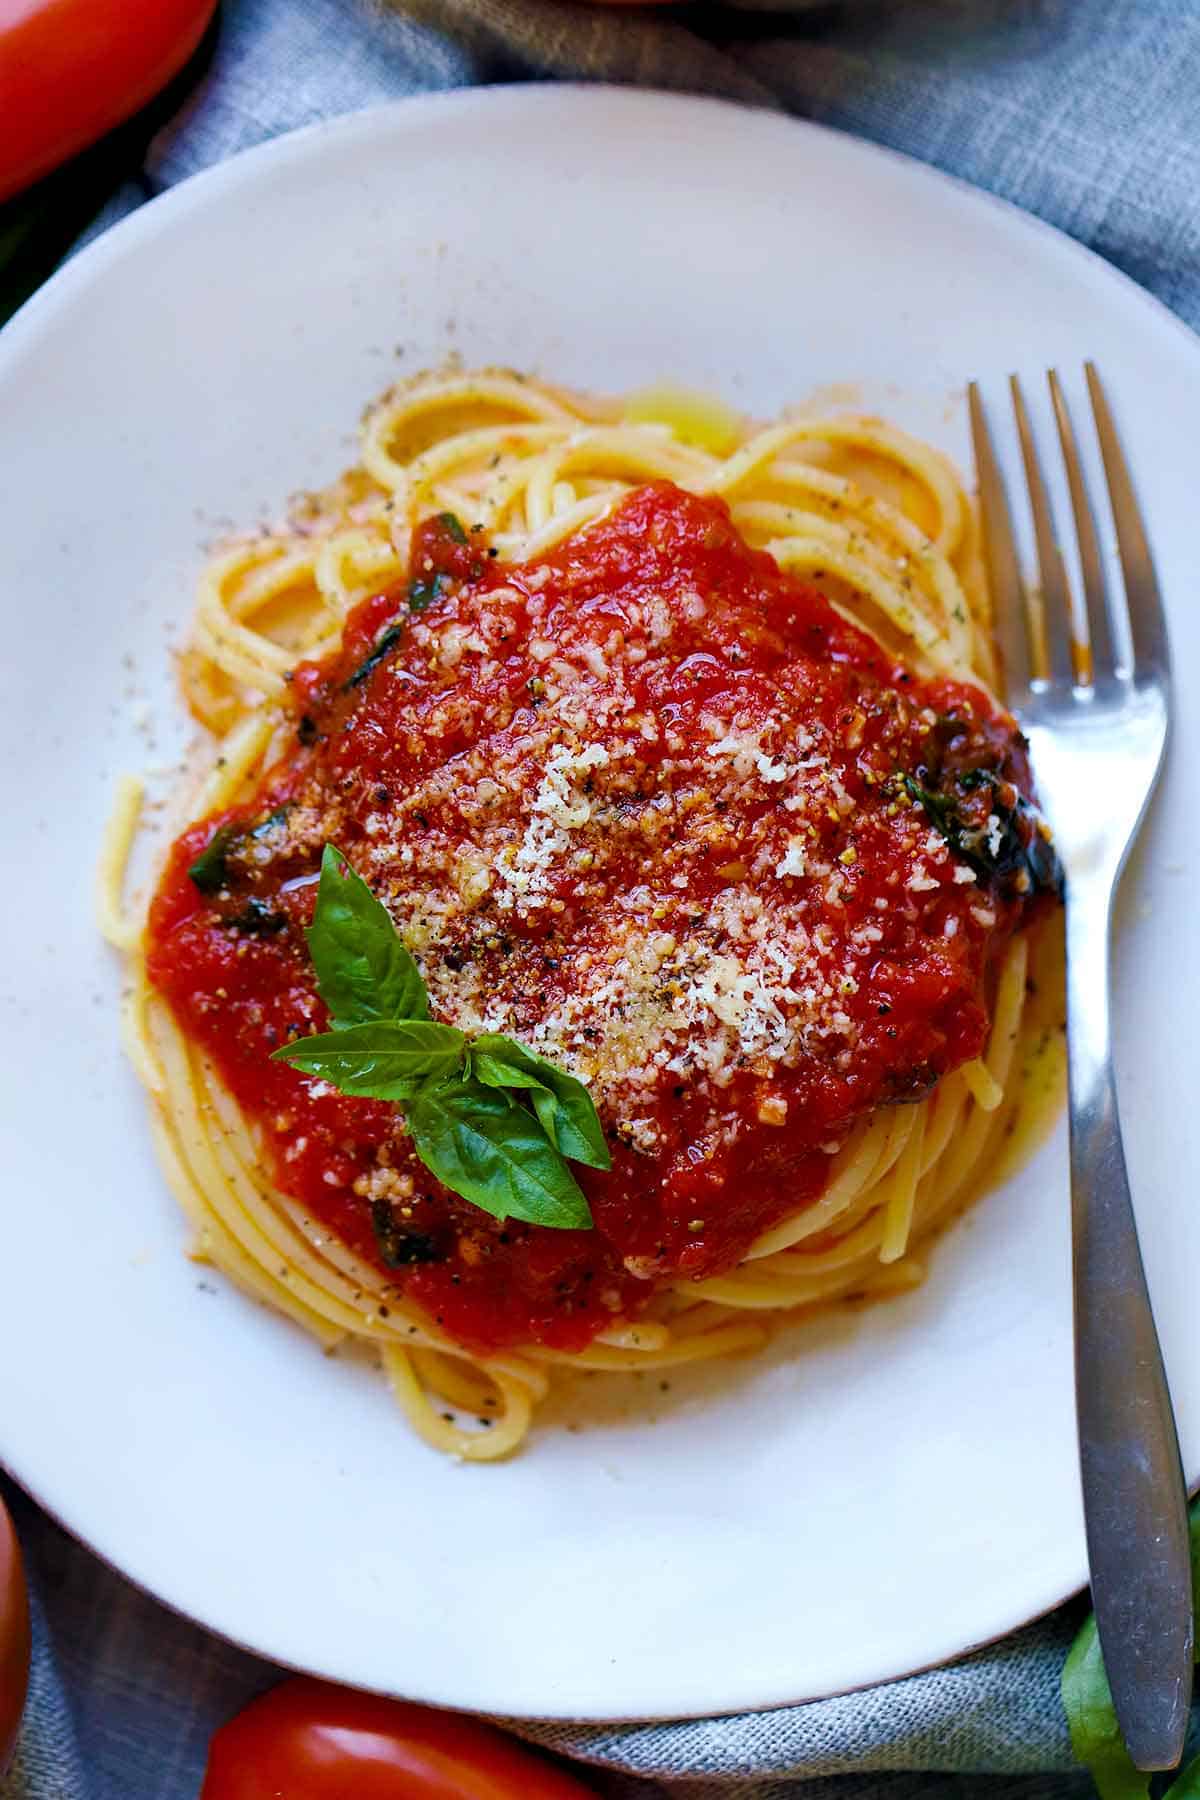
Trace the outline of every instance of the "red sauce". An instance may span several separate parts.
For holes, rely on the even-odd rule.
[[[530,566],[500,564],[480,537],[434,519],[415,535],[410,587],[378,595],[355,610],[336,657],[294,671],[296,746],[241,807],[192,826],[175,845],[150,912],[149,975],[261,1132],[263,1158],[276,1183],[380,1269],[379,1209],[413,1260],[386,1270],[397,1292],[478,1351],[531,1341],[571,1349],[641,1310],[664,1283],[729,1269],[761,1231],[820,1194],[834,1145],[872,1108],[918,1096],[985,1045],[995,959],[1034,896],[1027,861],[995,855],[1004,820],[1010,852],[1037,843],[1027,762],[1014,723],[973,686],[920,681],[824,598],[742,542],[723,507],[659,483],[633,492],[610,517]],[[420,960],[437,1018],[509,1031],[589,1079],[614,1151],[611,1172],[576,1169],[596,1220],[589,1233],[499,1223],[443,1189],[413,1156],[394,1107],[342,1096],[269,1059],[272,1049],[326,1024],[303,938],[324,841],[334,841],[389,905]],[[186,871],[220,826],[232,828],[223,886],[203,893]],[[949,794],[961,852],[950,853],[934,812]]]

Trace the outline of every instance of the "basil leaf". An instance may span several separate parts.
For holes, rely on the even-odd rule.
[[[189,866],[187,873],[194,885],[204,894],[216,894],[225,884],[227,877],[226,857],[236,834],[234,825],[228,823],[217,828],[205,849]]]
[[[532,1224],[563,1229],[586,1229],[593,1224],[587,1202],[559,1150],[548,1139],[539,1121],[508,1094],[469,1078],[436,1088],[425,1087],[413,1096],[405,1111],[415,1150],[427,1167],[451,1190],[500,1220],[511,1216]]]
[[[1150,1791],[1151,1776],[1136,1769],[1125,1746],[1115,1712],[1093,1615],[1083,1625],[1068,1654],[1061,1679],[1061,1693],[1074,1756],[1089,1769],[1102,1800],[1145,1800]],[[1200,1800],[1200,1758],[1195,1758],[1167,1790],[1162,1800]],[[1195,1500],[1188,1511],[1194,1590],[1200,1603],[1200,1500]],[[1200,1661],[1200,1636],[1196,1654]]]
[[[388,1267],[395,1268],[445,1260],[434,1239],[426,1234],[409,1230],[397,1223],[391,1203],[385,1199],[377,1199],[371,1202],[371,1222],[377,1245],[383,1260]]]
[[[501,1034],[485,1034],[472,1047],[462,1030],[430,1020],[426,988],[387,911],[335,846],[325,845],[317,901],[307,938],[321,996],[331,1014],[332,1030],[276,1049],[272,1058],[327,1081],[346,1094],[397,1102],[404,1112],[417,1154],[450,1190],[501,1219],[510,1216],[553,1228],[588,1228],[592,1222],[586,1200],[567,1164],[566,1156],[606,1169],[610,1160],[593,1102],[583,1083]],[[513,1099],[511,1088],[528,1092],[533,1112]]]
[[[436,573],[431,578],[415,580],[410,586],[408,594],[408,604],[411,612],[422,613],[429,605],[449,584],[449,577],[441,573]]]
[[[1015,891],[1031,895],[1043,891],[1060,894],[1064,876],[1052,841],[1043,834],[1041,812],[1019,793],[1014,806],[1005,805],[998,796],[998,779],[994,771],[969,768],[954,779],[959,796],[987,785],[993,790],[992,813],[997,822],[998,836],[993,844],[983,830],[970,827],[963,817],[955,795],[929,788],[909,773],[900,773],[900,783],[910,799],[922,807],[930,821],[949,846],[983,881],[998,883],[1007,888],[1018,878]],[[1022,873],[1025,878],[1024,887],[1018,883]]]
[[[407,1102],[426,1082],[446,1080],[462,1069],[465,1037],[457,1028],[424,1020],[379,1020],[301,1039],[272,1052],[272,1060],[282,1061],[303,1072],[326,1079],[346,1095]]]
[[[397,622],[388,627],[379,638],[371,651],[346,680],[342,683],[342,692],[348,692],[364,683],[402,638],[404,628],[402,622]]]
[[[240,913],[225,918],[220,921],[226,928],[247,936],[267,936],[274,935],[286,929],[290,921],[286,914],[272,909],[255,897],[251,895]]]
[[[468,543],[467,535],[458,517],[452,512],[447,511],[437,515],[438,521],[457,544],[464,546]]]
[[[250,839],[260,841],[266,838],[272,830],[285,823],[294,803],[289,801],[282,804],[245,834]]]
[[[1200,1756],[1197,1756],[1183,1768],[1171,1785],[1166,1790],[1162,1800],[1200,1800]]]
[[[495,1033],[484,1033],[473,1041],[470,1051],[471,1068],[477,1079],[490,1088],[525,1089],[548,1137],[565,1157],[599,1169],[611,1168],[611,1160],[597,1112],[587,1087],[576,1078],[509,1037]]]
[[[328,1007],[335,1030],[376,1020],[429,1018],[428,998],[419,969],[403,943],[387,910],[335,846],[324,846],[316,908],[306,937],[322,999]]]
[[[189,867],[188,876],[202,893],[216,894],[228,881],[228,858],[250,840],[259,841],[267,837],[274,828],[284,823],[291,808],[292,802],[286,802],[255,826],[240,831],[231,821],[219,827],[202,853]]]
[[[1125,1746],[1116,1715],[1103,1662],[1095,1620],[1092,1615],[1078,1634],[1067,1658],[1061,1680],[1061,1690],[1074,1756],[1088,1767],[1102,1800],[1148,1800],[1150,1777],[1136,1769]]]

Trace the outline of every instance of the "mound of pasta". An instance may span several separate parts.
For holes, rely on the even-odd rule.
[[[752,1351],[778,1321],[846,1297],[883,1297],[918,1284],[931,1235],[997,1171],[1053,1095],[1055,861],[1016,724],[1000,705],[970,505],[941,456],[878,419],[798,415],[763,429],[669,391],[617,402],[580,398],[507,373],[448,373],[405,383],[367,414],[360,463],[326,492],[295,501],[286,525],[224,545],[207,566],[182,677],[189,706],[216,741],[143,918],[126,919],[117,891],[139,792],[127,785],[107,862],[108,928],[133,962],[128,1040],[149,1092],[163,1168],[197,1229],[197,1252],[330,1344],[370,1340],[414,1425],[432,1445],[478,1460],[512,1451],[557,1368],[647,1370]]]

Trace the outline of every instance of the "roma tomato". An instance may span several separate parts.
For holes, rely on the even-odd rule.
[[[492,1727],[461,1716],[369,1695],[313,1679],[290,1679],[253,1702],[215,1734],[199,1800],[493,1800],[585,1800],[591,1791],[543,1758]]]
[[[20,1556],[14,1530],[4,1506],[0,1502],[0,1776],[7,1767],[15,1741],[26,1695],[30,1653],[30,1619]]]
[[[216,6],[211,0],[0,0],[0,202],[23,188],[137,112],[181,69],[198,45]]]

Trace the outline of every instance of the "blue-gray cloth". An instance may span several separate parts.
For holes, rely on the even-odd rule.
[[[390,97],[487,81],[569,76],[716,93],[785,109],[899,148],[1005,196],[1082,239],[1200,326],[1200,0],[865,0],[772,13],[769,0],[745,0],[745,8],[673,10],[642,16],[561,0],[396,0],[388,11],[365,0],[227,0],[213,62],[183,110],[152,143],[142,177],[115,196],[95,230],[195,170],[286,129]],[[682,1800],[1062,1800],[1092,1792],[1088,1779],[1072,1769],[1057,1691],[1063,1655],[1083,1613],[1078,1604],[957,1665],[864,1693],[764,1715],[656,1725],[518,1727],[541,1742],[594,1763],[596,1788],[614,1798],[668,1794]],[[210,1731],[278,1672],[181,1621],[126,1585],[18,1496],[15,1511],[34,1579],[37,1651],[32,1698],[15,1771],[0,1788],[4,1800],[194,1800]]]

